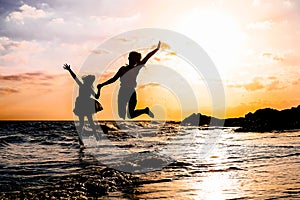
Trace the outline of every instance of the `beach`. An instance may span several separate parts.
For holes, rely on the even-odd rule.
[[[106,135],[102,133],[102,142],[106,139],[123,151],[134,153],[136,159],[133,164],[128,160],[127,165],[137,166],[141,160],[150,155],[162,156],[160,164],[154,166],[148,163],[148,168],[133,168],[131,172],[122,171],[116,167],[125,165],[122,158],[116,158],[119,153],[108,151],[112,146],[105,146],[99,141],[94,140],[94,136],[86,136],[84,140],[86,148],[79,148],[76,129],[73,121],[2,121],[0,136],[1,159],[0,174],[0,199],[30,199],[37,198],[41,199],[52,198],[72,199],[77,198],[142,199],[266,199],[299,199],[300,181],[299,171],[300,167],[300,130],[290,131],[258,133],[254,132],[235,132],[233,128],[205,128],[189,126],[182,126],[178,123],[164,122],[121,122],[117,124],[109,122],[99,122],[104,126],[108,127]],[[204,154],[202,147],[209,141],[213,142],[211,150]],[[115,155],[113,164],[109,162],[110,154]],[[206,140],[209,135],[215,136],[215,140]]]

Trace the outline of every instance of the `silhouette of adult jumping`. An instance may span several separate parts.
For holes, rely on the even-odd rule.
[[[92,115],[97,112],[103,110],[102,106],[101,105],[97,100],[100,96],[100,88],[98,88],[97,94],[94,92],[93,87],[93,83],[95,80],[95,76],[93,75],[82,76],[82,82],[78,79],[75,73],[71,70],[70,65],[66,64],[64,64],[63,68],[69,72],[79,87],[79,96],[76,98],[75,107],[73,111],[79,118],[79,125],[78,129],[81,133],[83,131],[84,121],[84,119],[85,115],[88,119],[90,125],[97,140],[101,139],[100,138],[96,132],[96,127],[93,120]],[[81,134],[79,134],[79,142],[83,147],[82,137],[81,139]],[[91,98],[92,95],[95,98]]]
[[[120,87],[118,95],[118,113],[121,118],[125,119],[126,115],[126,108],[127,110],[127,118],[135,118],[143,114],[148,114],[153,119],[154,115],[148,107],[141,109],[136,109],[137,101],[137,97],[135,88],[137,84],[136,80],[140,70],[145,64],[149,59],[151,57],[160,49],[160,43],[159,41],[157,48],[147,54],[145,58],[141,60],[141,54],[135,51],[130,52],[128,59],[130,64],[126,66],[122,66],[114,76],[102,84],[98,84],[98,89],[100,89],[104,86],[110,84],[114,82],[120,78]]]

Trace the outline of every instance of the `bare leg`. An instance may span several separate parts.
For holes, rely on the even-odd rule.
[[[84,120],[84,116],[79,116],[79,125],[78,130],[79,134],[78,132],[78,138],[80,145],[84,146],[82,145],[84,145],[82,140],[81,135],[83,131]]]
[[[126,117],[126,110],[128,101],[130,96],[131,96],[131,92],[132,90],[125,87],[121,87],[118,94],[118,113],[119,117],[125,119]]]
[[[100,136],[98,135],[96,131],[96,127],[93,120],[92,115],[88,115],[87,117],[90,125],[97,140],[100,140]]]
[[[126,106],[127,102],[126,102],[121,98],[119,96],[118,101],[118,114],[120,118],[125,119],[126,115]]]
[[[147,107],[143,109],[135,109],[137,102],[137,97],[136,92],[133,92],[131,98],[130,98],[128,106],[129,118],[135,118],[143,114],[147,114],[151,117],[152,117],[153,119],[154,115],[150,110],[148,107]]]

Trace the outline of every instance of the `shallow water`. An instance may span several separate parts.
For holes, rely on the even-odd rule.
[[[221,129],[200,129],[196,127],[183,127],[178,124],[157,122],[132,122],[106,123],[109,128],[109,134],[101,134],[101,141],[96,141],[94,136],[87,131],[84,136],[85,149],[80,149],[77,140],[77,134],[73,122],[1,122],[0,137],[0,198],[18,198],[32,197],[35,193],[39,193],[41,197],[46,197],[81,198],[101,196],[116,199],[157,199],[161,198],[184,199],[235,199],[239,198],[252,199],[269,199],[273,198],[292,199],[300,198],[299,192],[300,188],[300,131],[296,131],[276,133],[236,133],[231,128]],[[95,193],[103,182],[103,170],[106,166],[132,172],[126,184],[116,184],[105,193]]]

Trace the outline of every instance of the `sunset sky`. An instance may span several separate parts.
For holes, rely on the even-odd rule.
[[[185,35],[202,47],[215,64],[224,87],[226,107],[225,117],[238,117],[261,108],[270,107],[278,109],[289,108],[300,104],[300,2],[296,0],[188,0],[184,1],[178,0],[151,1],[141,0],[91,0],[81,1],[59,0],[24,0],[20,1],[0,0],[0,110],[0,119],[45,119],[73,119],[73,104],[76,97],[76,85],[68,73],[62,69],[63,63],[70,63],[75,72],[79,72],[91,55],[96,56],[102,53],[96,50],[102,43],[119,34],[136,29],[147,28],[167,29]],[[181,119],[194,112],[200,112],[204,114],[211,114],[211,98],[203,77],[196,75],[188,62],[180,58],[176,52],[172,52],[172,44],[162,40],[163,44],[161,49],[149,62],[138,81],[138,107],[151,106],[158,119]],[[183,111],[176,95],[181,91],[173,91],[152,80],[155,77],[167,78],[165,69],[161,65],[173,70],[189,83],[199,103],[196,109],[192,107]],[[112,113],[116,104],[116,93],[119,82],[102,89],[100,101],[106,109],[96,115],[98,119],[110,119],[115,118]],[[127,53],[107,65],[104,72],[100,70],[101,63],[93,63],[93,67],[99,67],[97,83],[110,77],[123,65],[127,64]],[[143,55],[152,49],[161,38],[154,38],[145,49],[140,50]],[[171,75],[169,84],[176,84],[181,81]],[[142,78],[147,73],[147,84]],[[184,101],[189,102],[188,96]]]

